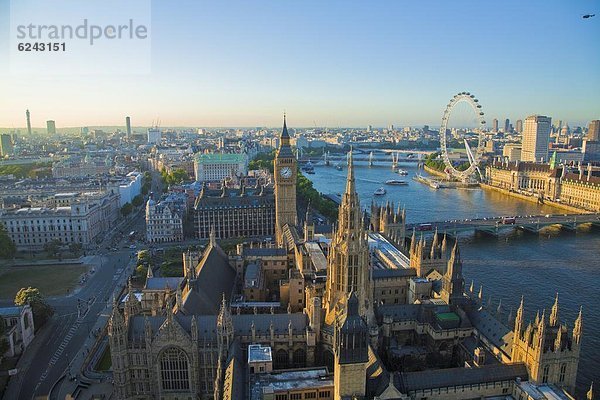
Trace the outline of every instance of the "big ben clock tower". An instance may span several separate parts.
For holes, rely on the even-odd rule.
[[[283,246],[283,227],[287,224],[296,227],[297,223],[296,194],[297,168],[297,162],[290,145],[290,138],[286,124],[286,118],[284,113],[284,122],[279,145],[274,162],[275,188],[276,230],[276,238],[278,246]]]

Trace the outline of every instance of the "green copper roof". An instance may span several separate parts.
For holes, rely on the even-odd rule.
[[[246,158],[246,154],[234,153],[230,153],[226,154],[196,154],[195,159],[199,162],[209,163],[213,162],[230,163],[237,163],[244,162]]]
[[[452,312],[447,312],[445,313],[437,313],[436,316],[439,321],[459,321],[460,319],[458,315],[456,313]]]

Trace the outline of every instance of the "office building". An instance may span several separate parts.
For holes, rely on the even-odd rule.
[[[548,152],[551,123],[551,118],[546,116],[535,115],[531,116],[528,116],[525,120],[522,143],[521,161],[532,162],[547,162],[548,158]]]
[[[14,154],[13,153],[13,144],[11,136],[8,134],[1,134],[0,137],[0,156],[5,156]]]
[[[47,133],[51,135],[57,134],[56,133],[56,126],[55,121],[51,120],[48,120],[47,123]]]
[[[511,131],[510,126],[510,120],[508,118],[505,120],[504,131],[505,133],[509,133]]]
[[[149,128],[147,131],[147,143],[150,144],[155,144],[160,143],[161,139],[161,130],[156,127],[152,127],[154,128]]]
[[[492,131],[494,132],[498,132],[498,121],[495,117],[492,122]]]
[[[523,121],[520,119],[516,121],[516,129],[517,133],[522,133],[523,129]]]
[[[591,120],[588,127],[587,139],[593,141],[600,141],[600,120]]]
[[[129,139],[131,136],[131,120],[129,116],[127,116],[126,119],[126,132],[127,136],[125,136]]]
[[[196,181],[202,182],[211,181],[221,181],[227,178],[232,178],[247,175],[247,170],[248,160],[246,154],[236,153],[230,154],[196,154],[194,161],[194,168]]]

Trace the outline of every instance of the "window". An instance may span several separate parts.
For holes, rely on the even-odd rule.
[[[543,369],[542,379],[542,383],[547,383],[548,381],[549,370],[549,366],[547,364]]]
[[[564,382],[567,368],[567,364],[566,363],[562,363],[560,369],[559,382]]]
[[[302,398],[302,394],[300,393],[293,393],[291,394],[290,395],[290,400],[301,400]]]
[[[189,390],[189,381],[188,358],[184,351],[178,348],[172,347],[163,352],[160,357],[160,369],[162,388],[165,391],[176,391]]]

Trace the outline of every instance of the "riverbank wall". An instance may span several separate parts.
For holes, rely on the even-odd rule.
[[[589,213],[588,211],[564,204],[545,199],[543,203],[539,202],[537,197],[524,195],[519,193],[500,188],[484,183],[480,183],[480,187],[485,190],[494,191],[509,196],[521,199],[522,200],[538,204],[541,204],[571,213],[581,214],[584,213]]]
[[[430,174],[441,178],[445,180],[447,179],[447,174],[445,173],[429,167],[426,165],[424,165],[424,170]]]

